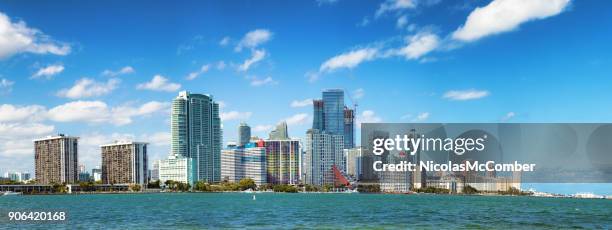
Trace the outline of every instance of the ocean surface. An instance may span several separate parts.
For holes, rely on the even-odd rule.
[[[155,194],[116,194],[70,195],[6,196],[0,198],[0,228],[14,229],[19,228],[71,228],[152,229],[239,228],[270,229],[302,228],[333,229],[341,228],[416,229],[465,228],[526,229],[543,228],[550,229],[569,228],[612,229],[612,200],[590,199],[484,196],[414,195],[368,194],[298,194],[258,193],[253,201],[253,194],[237,193],[157,193]],[[68,219],[62,222],[8,222],[7,211],[65,211]]]

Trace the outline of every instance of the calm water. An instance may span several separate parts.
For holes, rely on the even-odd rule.
[[[256,200],[252,200],[252,194],[226,193],[199,193],[169,194],[127,194],[20,196],[0,197],[0,213],[6,215],[6,210],[31,210],[36,211],[63,210],[67,211],[69,220],[63,223],[47,224],[8,224],[6,216],[0,217],[0,228],[49,228],[157,228],[253,228],[263,229],[278,228],[430,228],[519,228],[523,229],[538,228],[612,228],[612,200],[566,199],[523,197],[493,197],[471,196],[359,194],[256,194]]]

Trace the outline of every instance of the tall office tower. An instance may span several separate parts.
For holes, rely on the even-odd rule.
[[[221,120],[219,114],[219,107],[218,103],[214,102],[212,96],[200,94],[191,94],[186,91],[182,91],[173,101],[171,119],[171,146],[172,154],[193,158],[196,163],[195,171],[196,177],[196,181],[217,182],[221,180],[221,164],[220,160],[222,140]]]
[[[323,102],[324,124],[324,129],[321,131],[325,131],[333,135],[344,135],[344,94],[343,90],[339,89],[329,89],[323,91],[322,98]]]
[[[340,89],[329,89],[322,91],[322,100],[313,100],[313,129],[317,129],[333,135],[340,135],[344,136],[344,148],[354,148],[354,119],[355,115],[353,110],[344,105],[344,92]]]
[[[152,169],[150,170],[151,174],[150,175],[150,179],[151,181],[155,181],[159,180],[159,168],[160,160],[155,160],[152,165]]]
[[[284,121],[280,123],[279,123],[274,130],[270,132],[269,137],[269,139],[274,140],[286,140],[290,139],[288,133],[287,123]]]
[[[354,119],[355,117],[354,110],[349,108],[345,106],[344,109],[344,148],[347,149],[354,148]]]
[[[333,185],[335,181],[334,174],[331,167],[335,165],[339,170],[344,171],[346,165],[343,152],[343,136],[331,134],[314,129],[307,130],[305,150],[306,148],[304,170],[304,183],[322,186],[327,184],[329,185]]]
[[[262,147],[257,147],[253,146],[231,148],[222,150],[221,159],[222,165],[222,169],[221,173],[224,180],[226,179],[230,182],[238,182],[245,178],[252,178],[256,184],[260,185],[268,183],[266,176],[266,149]]]
[[[323,130],[325,130],[324,124],[325,124],[324,120],[325,120],[324,108],[324,104],[323,100],[318,99],[314,99],[316,100],[313,100],[313,125],[312,129]]]
[[[42,184],[59,183],[75,183],[78,179],[78,137],[71,137],[60,134],[57,136],[50,136],[45,138],[34,140],[35,150],[35,175],[37,182]]]
[[[21,176],[22,181],[29,181],[31,178],[31,176],[29,172],[23,172],[22,171]]]
[[[298,184],[300,177],[300,155],[301,149],[299,140],[266,140],[262,143],[266,150],[267,172],[267,182],[271,184]]]
[[[251,129],[246,123],[242,122],[239,126],[238,130],[238,134],[239,138],[238,143],[239,146],[243,146],[250,142],[251,133]]]
[[[188,185],[194,186],[196,177],[194,168],[196,167],[196,163],[193,158],[187,157],[180,155],[170,154],[167,159],[160,160],[158,161],[159,173],[159,179],[161,184],[162,184],[169,180],[190,184]]]
[[[106,184],[146,184],[148,171],[147,164],[147,143],[141,142],[131,142],[133,141],[121,142],[117,141],[117,142],[105,145],[101,145],[102,159],[102,181]]]

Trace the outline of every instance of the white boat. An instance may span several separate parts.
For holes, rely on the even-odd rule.
[[[6,196],[19,195],[23,195],[22,194],[21,192],[16,192],[8,191],[6,192],[5,192],[1,195]]]

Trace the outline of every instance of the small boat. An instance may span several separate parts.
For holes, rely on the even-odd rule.
[[[6,192],[5,192],[1,195],[6,196],[19,195],[23,195],[22,194],[21,192],[16,192],[8,191]]]
[[[252,199],[255,200],[256,200],[256,196],[254,194]]]

